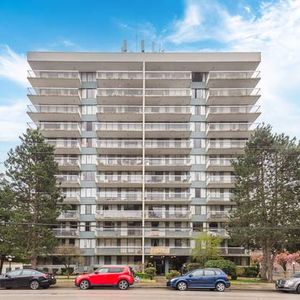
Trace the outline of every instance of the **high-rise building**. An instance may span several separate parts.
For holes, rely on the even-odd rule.
[[[32,69],[28,78],[32,86],[27,94],[32,104],[29,110],[30,117],[39,128],[49,143],[55,146],[55,153],[60,171],[58,175],[65,197],[64,201],[70,207],[59,216],[60,228],[54,230],[62,247],[79,252],[85,266],[94,267],[103,264],[129,264],[154,263],[159,274],[171,268],[178,268],[185,262],[189,261],[194,236],[203,231],[223,238],[221,254],[241,265],[249,264],[249,254],[243,247],[231,247],[225,229],[228,213],[234,206],[231,195],[235,183],[231,160],[243,152],[243,148],[260,113],[256,105],[259,95],[258,83],[260,78],[258,68],[261,53],[77,53],[29,52],[28,61]],[[54,255],[51,261],[41,261],[42,264],[57,264],[58,258]]]

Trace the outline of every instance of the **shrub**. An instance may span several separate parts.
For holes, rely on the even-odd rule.
[[[222,259],[220,260],[211,260],[206,262],[205,265],[206,268],[219,268],[223,270],[227,275],[231,276],[231,279],[236,280],[237,278],[236,266],[235,263],[229,260]]]
[[[201,268],[202,267],[200,263],[190,263],[186,265],[186,268],[187,272],[191,271],[195,269]]]
[[[181,275],[179,271],[175,270],[169,270],[171,271],[167,273],[166,276],[166,277],[168,280],[179,276]]]
[[[245,267],[245,271],[243,275],[244,277],[248,277],[253,278],[257,277],[259,272],[259,267],[257,266],[251,266],[249,267]]]
[[[134,275],[139,277],[141,279],[150,279],[150,276],[147,274],[143,272],[135,272],[135,274]]]
[[[245,267],[240,267],[240,266],[236,268],[236,270],[237,276],[242,277],[244,276],[245,272]]]
[[[149,268],[145,268],[144,272],[146,273],[144,274],[147,274],[151,280],[153,279],[156,274],[156,268],[152,267],[147,267]]]

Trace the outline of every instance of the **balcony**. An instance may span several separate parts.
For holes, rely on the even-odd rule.
[[[140,246],[130,246],[132,247],[124,246],[120,247],[116,246],[96,246],[96,255],[141,255],[142,253],[142,247]]]
[[[123,171],[141,171],[142,169],[142,162],[143,162],[141,157],[99,157],[97,160],[98,164],[97,165],[98,170]]]
[[[225,136],[227,137],[225,138],[249,138],[251,135],[253,126],[250,126],[253,124],[247,123],[209,123],[206,132],[207,138],[221,138]]]
[[[141,203],[142,201],[142,193],[140,192],[119,192],[121,193],[115,192],[102,192],[100,191],[97,196],[97,202],[107,204],[107,202],[120,203],[125,203],[123,202],[130,203]]]
[[[71,155],[74,154],[80,154],[81,152],[81,148],[79,140],[65,139],[66,140],[58,139],[47,139],[47,143],[54,146],[55,148],[54,154],[69,154]]]
[[[244,152],[244,147],[246,146],[247,140],[238,140],[240,139],[234,140],[225,140],[219,139],[221,140],[209,140],[207,144],[206,149],[207,154],[211,154],[212,155],[217,154],[224,155],[228,154],[232,155],[245,153]]]
[[[251,70],[253,71],[210,71],[207,78],[207,82],[206,83],[209,88],[243,88],[241,87],[248,88],[254,88],[258,83],[260,79],[260,73],[259,71],[255,71]]]
[[[142,144],[143,146],[142,140],[134,140],[136,139],[129,140],[121,139],[123,140],[111,139],[105,139],[101,140],[97,140],[95,146],[100,154],[106,154],[111,155],[115,154],[128,155],[142,155]]]
[[[146,101],[147,105],[170,105],[170,103],[173,105],[189,105],[191,100],[191,89],[187,88],[160,88],[162,89],[157,88],[153,88],[149,89],[149,88],[145,90]]]
[[[190,136],[191,132],[191,124],[189,123],[146,123],[145,126],[145,134],[146,138],[187,138]]]
[[[31,85],[35,87],[61,87],[76,88],[80,88],[81,84],[80,76],[78,71],[62,70],[29,70],[28,73],[28,77],[27,77]]]
[[[121,87],[126,88],[142,88],[143,84],[143,72],[141,71],[98,71],[96,77],[99,86],[106,88],[116,87],[121,88]]]
[[[209,89],[206,96],[206,101],[207,105],[225,105],[229,106],[234,105],[252,105],[256,103],[256,102],[260,97],[260,89],[258,88],[216,88],[212,89]]]
[[[99,210],[97,211],[96,212],[96,219],[99,220],[111,220],[109,219],[118,220],[140,220],[142,217],[142,211],[134,210]]]
[[[155,188],[156,187],[161,187],[178,188],[176,187],[184,188],[188,188],[190,185],[190,177],[187,175],[173,175],[169,174],[171,175],[145,175],[145,183],[146,187],[150,188],[151,187]]]
[[[151,247],[147,246],[149,247],[145,247],[145,254],[156,256],[154,255],[163,256],[169,256],[167,255],[176,256],[190,256],[191,254],[191,248],[189,247],[176,247],[158,246]]]
[[[28,96],[31,101],[34,105],[48,105],[51,103],[52,105],[56,104],[61,105],[65,104],[69,105],[77,105],[81,104],[81,100],[79,92],[80,91],[76,88],[29,88],[28,91]]]
[[[35,106],[29,105],[28,108],[28,112],[27,112],[29,116],[34,122],[45,121],[80,121],[81,119],[81,115],[80,111],[79,106],[71,105],[33,105]]]
[[[167,220],[189,220],[191,217],[191,212],[189,211],[173,211],[173,212],[165,210],[161,209],[163,210],[146,210],[145,213],[145,218],[148,220],[158,220],[162,219]]]
[[[219,222],[226,221],[227,221],[229,216],[229,212],[225,211],[209,211],[207,214],[207,220],[212,222],[213,221]]]
[[[207,230],[210,235],[224,239],[228,239],[229,237],[229,235],[225,229],[219,228],[211,228],[207,229]]]
[[[217,175],[213,176],[208,176],[206,183],[208,188],[234,188],[235,178],[235,176],[227,175]]]
[[[79,214],[77,210],[69,210],[61,212],[60,216],[57,219],[57,220],[62,221],[79,221]]]
[[[78,193],[64,193],[64,197],[63,204],[80,204],[80,194]]]
[[[98,120],[105,121],[121,121],[125,122],[127,121],[142,122],[142,114],[143,110],[142,106],[136,106],[130,105],[132,106],[111,105],[99,105],[97,108],[97,112]]]
[[[67,175],[57,175],[57,178],[61,185],[61,187],[70,187],[68,188],[76,187],[80,187],[80,179],[79,175],[71,175],[65,174]]]
[[[233,195],[234,194],[227,192],[229,193],[210,193],[208,189],[207,200],[207,205],[232,205],[236,204],[232,201]]]
[[[191,106],[145,106],[145,118],[146,122],[162,122],[160,121],[167,122],[177,121],[184,122],[189,122],[193,111]]]
[[[145,167],[146,171],[186,171],[190,170],[191,166],[191,159],[187,157],[179,158],[166,157],[152,158],[154,157],[148,158],[146,156],[145,161]]]
[[[206,120],[209,122],[253,122],[258,118],[261,113],[260,112],[260,106],[250,105],[251,106],[244,105],[246,106],[212,106],[208,107],[206,116]]]
[[[177,87],[186,88],[190,87],[191,81],[191,72],[181,71],[147,71],[145,74],[146,84],[146,88],[175,88]]]
[[[225,158],[221,157],[223,158],[209,158],[206,165],[206,170],[209,171],[230,171],[228,172],[234,171],[234,169],[231,163],[231,160],[234,158]]]
[[[179,204],[180,203],[186,203],[191,201],[191,197],[190,193],[186,192],[178,193],[169,192],[171,193],[155,192],[146,192],[145,195],[145,201],[149,203],[150,204],[161,204],[162,202],[167,203]]]
[[[117,188],[126,187],[132,188],[137,187],[141,187],[142,183],[142,175],[135,175],[137,174],[131,175],[126,175],[128,174],[120,175],[116,174],[110,175],[101,174],[96,176],[96,182],[98,186],[103,187],[119,187]]]
[[[59,170],[64,171],[80,171],[80,162],[78,158],[74,157],[55,157],[55,161],[58,163],[59,169]]]
[[[187,139],[187,140],[183,139],[179,140],[167,140],[169,139],[163,140],[156,140],[154,139],[152,140],[148,139],[150,140],[145,140],[145,151],[146,155],[156,156],[165,155],[187,155],[190,153],[191,149],[191,141]]]
[[[249,250],[248,250],[243,247],[220,247],[220,255],[225,256],[241,256],[241,255],[245,256],[249,256],[250,254]]]
[[[102,123],[97,123],[95,124],[95,128],[99,137],[104,138],[142,138],[142,123],[122,123],[104,122],[100,122]]]
[[[81,136],[81,131],[79,123],[75,122],[72,123],[68,122],[39,122],[38,125],[43,135],[48,138],[80,138]]]
[[[108,105],[113,105],[117,104],[118,105],[126,103],[128,105],[142,105],[143,94],[143,90],[140,88],[98,88],[97,91],[97,99],[99,104]]]
[[[55,237],[60,238],[68,238],[79,237],[79,231],[78,229],[70,228],[55,228],[57,229],[53,229]]]
[[[112,238],[120,238],[120,237],[124,238],[141,237],[142,235],[142,228],[105,228],[101,227],[103,228],[96,228],[96,237],[101,238],[105,237]]]

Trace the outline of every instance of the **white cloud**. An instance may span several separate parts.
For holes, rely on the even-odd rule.
[[[4,46],[0,46],[0,77],[8,79],[24,86],[28,86],[27,77],[27,72],[30,68],[28,64],[25,56],[23,55],[18,54],[9,48],[9,46],[5,45]]]
[[[13,142],[17,141],[19,136],[26,131],[27,126],[27,122],[29,119],[26,114],[26,108],[27,104],[28,104],[26,100],[17,100],[12,103],[4,105],[0,105],[0,128],[3,130],[0,130],[0,142]]]
[[[300,71],[300,0],[281,0],[270,2],[263,2],[259,8],[259,13],[256,17],[249,9],[246,16],[242,10],[240,14],[233,15],[222,5],[221,1],[187,0],[183,18],[176,20],[173,24],[173,30],[167,35],[166,40],[176,45],[180,45],[184,47],[188,44],[210,40],[222,43],[224,51],[262,51],[262,62],[260,67],[262,74],[261,86],[262,90],[261,102],[263,111],[262,119],[272,125],[277,132],[285,132],[291,135],[300,137],[300,101],[299,97],[300,91],[299,77]]]

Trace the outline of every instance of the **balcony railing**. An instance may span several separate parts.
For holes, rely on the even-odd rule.
[[[169,113],[182,114],[189,114],[192,112],[192,108],[189,106],[146,106],[145,109],[145,114]],[[116,105],[112,106],[106,105],[105,105],[98,106],[98,110],[97,108],[98,113],[121,113],[119,114],[126,113],[140,113],[144,112],[142,106],[118,106]]]
[[[96,181],[102,183],[100,182],[113,183],[141,183],[142,181],[142,175],[117,175],[119,174],[111,175],[106,175],[102,174],[96,176]]]
[[[260,106],[210,106],[208,109],[207,114],[232,114],[239,113],[243,114],[250,113],[255,113],[259,112]]]
[[[236,97],[245,96],[258,96],[260,92],[260,89],[258,88],[212,88],[208,90],[207,95],[207,100],[210,96],[215,97],[233,97],[238,96]]]
[[[146,72],[145,78],[150,80],[151,79],[157,79],[162,80],[166,79],[170,80],[190,80],[191,78],[191,72],[179,71],[168,71],[170,72],[163,71],[165,72],[157,71],[150,71]]]
[[[230,201],[232,199],[233,195],[232,193],[208,193],[207,196],[207,201]]]
[[[248,250],[243,247],[220,247],[220,254],[223,255],[249,255],[249,250]]]
[[[138,148],[142,148],[142,140],[97,140],[96,143],[96,147],[101,148]]]
[[[105,131],[141,131],[142,129],[142,123],[114,123],[110,122],[106,123],[107,122],[103,122],[99,123],[96,123],[95,125],[96,130]]]
[[[253,124],[247,123],[209,123],[207,129],[207,131],[246,131],[251,130],[251,125]]]
[[[190,181],[190,177],[187,175],[145,175],[145,182],[148,183],[160,183],[177,182],[188,182]]]
[[[212,236],[216,236],[224,238],[229,237],[229,236],[227,232],[225,229],[217,228],[211,228],[207,229],[208,233],[212,235]]]
[[[79,231],[78,229],[70,228],[55,228],[57,229],[53,229],[55,236],[58,237],[73,236],[71,237],[75,236],[73,237],[79,236]]]
[[[210,140],[207,145],[207,148],[223,149],[238,148],[243,148],[246,146],[247,140],[238,140],[218,141]]]
[[[80,147],[80,142],[77,140],[67,140],[47,139],[47,143],[51,144],[52,145],[57,148],[76,148]]]
[[[79,90],[76,88],[28,88],[28,95],[47,96],[78,96],[79,98]]]
[[[143,79],[143,73],[140,71],[98,71],[97,74],[96,78],[99,80],[124,80],[133,79],[131,80]]]
[[[142,218],[142,211],[134,210],[99,210],[97,211],[96,212],[96,217],[103,218]]]
[[[69,183],[74,182],[79,183],[80,181],[80,177],[77,175],[66,174],[62,175],[57,175],[57,179],[61,182],[63,183],[66,182],[66,183],[71,182]]]
[[[74,210],[69,210],[61,212],[60,217],[59,215],[58,219],[77,219],[79,218],[79,214],[78,211]]]
[[[164,218],[162,219],[168,218],[183,219],[190,218],[191,213],[189,212],[191,211],[176,211],[172,212],[164,210],[155,210],[151,211],[147,210],[146,212],[145,210],[145,217],[151,219],[159,219]]]
[[[120,106],[116,105],[112,106],[106,105],[102,105],[97,107],[97,112],[100,113],[116,113],[120,114],[125,113],[142,113],[142,107],[140,106]]]
[[[100,88],[98,89],[97,90],[97,96],[104,97],[141,97],[143,94],[143,90],[138,88],[132,88],[128,89],[122,88]]]
[[[148,148],[179,148],[177,149],[184,148],[191,148],[191,142],[188,140],[145,140],[145,147]]]
[[[255,79],[259,78],[260,74],[260,72],[258,71],[210,71],[208,75],[207,80],[208,81],[211,79]]]
[[[225,211],[209,211],[207,214],[207,219],[227,219],[229,216],[229,212]]]
[[[59,166],[79,166],[80,164],[80,162],[78,158],[68,157],[55,157],[55,161],[57,162]]]
[[[167,200],[190,200],[191,195],[189,194],[191,193],[170,193],[156,192],[152,192],[150,193],[146,192],[145,196],[147,201],[160,200],[164,201]]]
[[[39,122],[39,126],[41,130],[59,130],[68,131],[72,131],[77,130],[75,131],[80,131],[80,128],[79,123],[60,122]]]
[[[100,123],[96,123],[96,130],[104,131],[108,130],[109,131],[142,131],[142,123],[120,123],[106,122],[102,122]],[[180,131],[190,131],[191,127],[190,123],[146,123],[145,126],[145,130],[148,131],[173,131],[171,130]]]
[[[145,165],[148,166],[183,166],[190,165],[191,163],[191,159],[189,158],[173,158],[170,157],[166,158],[145,158]]]
[[[170,131],[174,130],[179,131],[189,131],[191,130],[191,126],[190,123],[146,123],[145,126],[146,131]]]
[[[181,97],[191,97],[191,89],[183,89],[177,88],[179,89],[147,89],[145,90],[145,94],[146,96],[159,97]]]
[[[231,166],[231,160],[234,158],[209,158],[209,160],[207,162],[206,167],[212,166],[210,167],[219,166],[224,166],[228,167]]]
[[[137,158],[139,157],[134,158],[128,157],[130,158],[114,157],[101,157],[97,159],[99,165],[100,164],[110,166],[141,166],[142,164],[142,158]]]
[[[78,106],[68,105],[28,105],[28,110],[29,112],[38,113],[60,113],[64,114],[69,113],[80,113],[80,110]]]
[[[235,181],[235,176],[227,175],[223,175],[219,176],[208,176],[207,181],[207,183],[234,183]]]
[[[28,77],[31,78],[59,79],[78,79],[80,80],[79,72],[77,71],[68,71],[58,70],[60,71],[54,70],[28,70]]]

